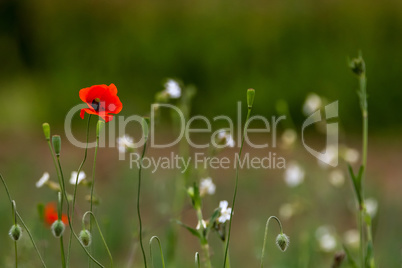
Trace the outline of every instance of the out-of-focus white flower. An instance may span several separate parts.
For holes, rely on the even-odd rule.
[[[204,196],[207,194],[212,195],[215,193],[216,187],[212,180],[212,178],[208,177],[203,179],[202,179],[200,183],[199,192],[200,190],[200,196]]]
[[[281,137],[282,145],[285,148],[289,148],[293,146],[297,138],[297,134],[296,131],[290,128],[288,129],[287,129],[283,132]]]
[[[331,145],[327,147],[325,151],[321,152],[326,155],[325,156],[322,160],[318,159],[318,162],[319,166],[325,169],[329,167],[329,165],[330,165],[334,166],[337,161],[338,157],[338,150],[335,146]]]
[[[378,206],[378,201],[376,199],[372,198],[368,198],[366,199],[365,200],[366,212],[372,217],[370,218],[374,218],[377,212]]]
[[[76,184],[77,176],[78,173],[75,171],[74,170],[71,174],[70,180],[70,184],[74,185]],[[84,171],[80,171],[78,178],[77,185],[81,183],[80,182],[86,178],[86,175]]]
[[[284,178],[287,185],[291,187],[295,187],[302,183],[304,180],[305,174],[304,170],[300,165],[295,162],[290,162],[288,165],[288,166],[285,171]]]
[[[229,206],[228,208],[228,201],[224,200],[225,201],[220,201],[219,207],[220,209],[220,215],[218,219],[218,220],[220,223],[224,223],[229,220],[230,220],[232,210]]]
[[[307,116],[314,112],[320,108],[322,104],[322,102],[321,97],[314,93],[310,93],[306,98],[306,99],[303,106],[303,113]]]
[[[232,136],[229,132],[225,130],[221,130],[218,134],[218,138],[225,146],[232,147],[232,149],[235,145],[235,142]]]
[[[320,226],[316,231],[316,238],[318,242],[320,249],[325,252],[329,252],[333,251],[336,247],[337,243],[334,233],[334,232],[331,227],[325,226]]]
[[[355,229],[351,229],[351,230],[346,231],[343,236],[343,238],[345,242],[345,244],[349,246],[354,248],[358,248],[359,247],[360,237],[359,231]]]
[[[164,86],[165,86],[165,91],[169,97],[173,99],[180,98],[181,96],[181,90],[180,86],[178,82],[172,79],[168,79]]]
[[[356,163],[359,159],[360,155],[358,151],[356,149],[348,148],[347,148],[344,153],[343,156],[346,162],[351,163]]]
[[[345,179],[344,173],[340,170],[338,169],[334,169],[336,170],[332,170],[329,175],[329,181],[332,185],[336,187],[340,187],[343,186]]]
[[[282,204],[279,209],[279,214],[282,219],[287,220],[291,218],[294,214],[294,209],[293,205],[289,203],[284,203],[286,204]]]
[[[125,153],[128,149],[132,149],[133,148],[133,144],[134,142],[133,138],[127,135],[123,135],[122,137],[117,138],[118,149],[120,153]]]
[[[206,221],[202,220],[201,221],[203,228],[204,229],[208,228],[207,227]],[[196,228],[198,231],[201,227],[199,220],[198,223],[196,227]]]
[[[42,176],[36,183],[36,187],[39,188],[43,186],[49,179],[50,177],[48,172],[45,172]]]

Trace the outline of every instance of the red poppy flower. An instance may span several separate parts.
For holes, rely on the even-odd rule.
[[[105,120],[106,123],[113,119],[113,115],[119,113],[122,109],[122,104],[117,94],[117,89],[115,85],[111,83],[109,86],[102,84],[104,85],[94,85],[90,87],[81,89],[79,93],[80,99],[87,104],[89,108],[81,109],[80,116],[83,120],[85,112],[89,114],[94,114],[99,116]]]
[[[58,215],[56,205],[55,203],[51,202],[46,205],[44,212],[44,220],[47,225],[50,226],[57,220],[58,220]],[[63,222],[63,223],[67,225],[68,224],[68,220],[67,215],[63,214],[61,219]]]

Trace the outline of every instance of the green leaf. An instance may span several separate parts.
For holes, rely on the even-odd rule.
[[[343,248],[346,254],[347,258],[347,260],[350,266],[354,268],[359,268],[348,248],[344,245],[342,245]]]
[[[180,221],[178,220],[176,220],[176,223],[188,230],[189,232],[200,239],[201,239],[201,235],[199,231],[186,225]]]
[[[366,255],[365,262],[365,268],[375,268],[375,265],[373,253],[373,245],[371,241],[369,241],[367,245]]]
[[[352,168],[348,163],[348,167],[349,173],[352,179],[353,184],[358,201],[359,205],[362,205],[363,203],[362,195],[361,188],[362,190],[361,183],[363,172],[363,166],[360,167],[359,171],[357,176],[355,176]]]
[[[214,223],[219,216],[220,214],[220,210],[218,207],[213,213],[210,219],[209,220],[209,224],[208,224],[206,229],[206,233],[207,235],[210,229],[211,229],[214,224]]]

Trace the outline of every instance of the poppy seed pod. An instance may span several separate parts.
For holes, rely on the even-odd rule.
[[[254,100],[255,94],[255,90],[251,88],[247,90],[247,102],[249,110],[251,108],[252,108]]]
[[[62,220],[57,220],[52,224],[51,229],[51,230],[54,236],[57,238],[61,237],[63,234],[65,229],[65,225]]]
[[[92,241],[92,237],[90,232],[88,230],[84,229],[83,231],[82,229],[79,235],[79,238],[82,244],[86,247],[90,246]]]
[[[282,233],[278,235],[276,239],[276,243],[279,249],[284,252],[288,248],[289,242],[289,237],[286,235]]]
[[[44,135],[47,141],[51,140],[50,139],[50,125],[47,123],[45,123],[42,125],[43,129]]]
[[[52,138],[52,142],[56,156],[59,156],[60,155],[61,147],[61,139],[59,135],[54,135]]]
[[[15,241],[18,241],[21,237],[22,233],[22,229],[21,228],[18,224],[14,224],[11,228],[9,232],[9,236]]]

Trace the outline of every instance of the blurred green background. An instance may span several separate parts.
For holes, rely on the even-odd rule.
[[[49,232],[38,223],[34,203],[55,200],[55,195],[46,189],[34,189],[34,184],[44,171],[54,169],[39,125],[46,121],[51,123],[53,133],[63,133],[63,121],[68,110],[79,102],[78,90],[96,84],[116,84],[123,106],[122,115],[147,114],[156,92],[162,91],[164,78],[173,77],[198,88],[192,109],[193,113],[211,117],[220,114],[236,116],[236,101],[245,100],[245,89],[252,87],[258,91],[254,113],[269,117],[275,114],[275,105],[278,99],[286,99],[296,125],[300,125],[304,119],[301,108],[307,94],[315,92],[331,101],[339,100],[340,121],[345,132],[343,140],[351,147],[360,148],[361,118],[356,91],[358,87],[357,80],[347,67],[347,56],[353,57],[362,49],[367,66],[369,102],[370,149],[367,192],[378,199],[381,212],[375,222],[375,245],[381,267],[396,267],[400,265],[402,238],[399,228],[402,223],[400,196],[401,122],[399,109],[402,98],[400,85],[402,54],[402,2],[395,0],[373,1],[264,1],[260,0],[240,1],[181,1],[57,1],[1,0],[0,5],[0,104],[2,111],[0,130],[0,170],[7,180],[22,213],[34,229],[51,267],[57,267],[59,252]],[[265,219],[270,215],[277,215],[279,207],[285,202],[302,203],[304,208],[300,214],[284,223],[293,241],[288,253],[282,254],[270,244],[267,263],[274,267],[330,267],[333,253],[319,253],[313,232],[319,225],[333,225],[340,233],[355,227],[355,216],[349,208],[354,199],[351,185],[346,182],[342,189],[334,189],[327,181],[328,174],[316,168],[316,161],[304,151],[288,153],[289,159],[303,159],[308,174],[305,185],[293,192],[285,186],[280,171],[251,170],[242,172],[239,199],[233,229],[232,267],[257,267]],[[126,163],[118,163],[115,149],[100,154],[98,194],[104,199],[99,214],[119,267],[126,267],[130,256],[134,256],[134,263],[141,264],[136,236],[135,200],[136,174]],[[172,194],[177,173],[146,174],[143,204],[147,239],[154,234],[160,235],[164,243],[171,216]],[[11,267],[13,259],[11,244],[6,234],[11,223],[9,206],[1,189],[0,212],[5,221],[1,222],[0,267]],[[212,173],[217,185],[218,193],[205,202],[206,215],[223,199],[231,200],[234,171]],[[175,267],[192,267],[193,254],[200,249],[195,238],[182,229],[179,240],[179,259]],[[63,144],[66,173],[76,170],[83,152],[73,147],[64,139]],[[25,267],[39,267],[29,243],[26,239]],[[213,237],[213,259],[218,268],[222,257],[220,241]],[[185,210],[183,216],[187,223],[195,224],[194,214]],[[86,258],[77,247],[73,253],[86,265]],[[83,132],[86,122],[76,119],[75,126]],[[90,175],[90,159],[83,169]],[[81,200],[80,213],[85,209],[85,201]],[[104,252],[99,244],[96,252]],[[339,167],[345,171],[346,163]]]

